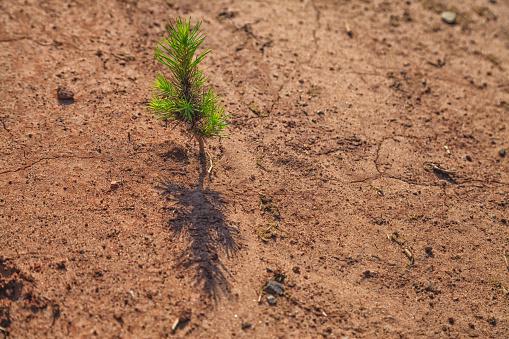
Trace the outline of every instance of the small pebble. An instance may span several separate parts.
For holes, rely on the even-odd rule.
[[[268,281],[264,289],[264,291],[270,294],[277,295],[283,295],[284,293],[284,288],[283,284],[273,280],[269,280],[271,281]]]
[[[441,16],[442,20],[448,24],[453,25],[456,23],[456,18],[457,16],[455,12],[449,11],[445,11],[441,13]]]
[[[426,256],[429,257],[433,257],[433,248],[431,246],[427,246],[425,249]]]
[[[74,103],[74,93],[70,90],[66,88],[62,87],[58,87],[57,90],[57,98],[60,104],[64,105],[68,105]]]
[[[370,271],[371,270],[368,270],[364,271],[362,275],[363,279],[367,279],[372,278],[376,276],[376,272]]]
[[[62,87],[58,87],[57,91],[57,95],[58,99],[64,100],[73,99],[74,97],[74,93],[70,90],[66,88]]]
[[[241,325],[242,330],[246,331],[247,330],[252,328],[254,326],[251,323],[247,322],[243,322]]]
[[[501,157],[505,157],[507,152],[505,148],[501,148],[499,151],[500,158]]]
[[[276,297],[270,294],[268,295],[267,296],[267,301],[269,304],[270,305],[276,305],[277,301]]]
[[[122,182],[118,181],[114,180],[115,181],[111,181],[110,185],[110,189],[113,190],[114,190],[120,187],[121,183]]]

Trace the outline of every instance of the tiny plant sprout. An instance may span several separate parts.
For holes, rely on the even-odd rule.
[[[155,82],[155,94],[149,104],[150,109],[154,112],[156,117],[164,121],[173,120],[185,124],[188,130],[197,140],[199,145],[200,161],[203,169],[205,165],[205,149],[204,140],[209,137],[220,136],[227,125],[227,117],[214,91],[208,86],[206,77],[199,68],[200,64],[211,50],[198,51],[205,38],[201,28],[201,22],[192,25],[190,20],[178,18],[167,26],[167,36],[157,46],[155,52],[155,58],[169,70],[167,77],[162,74],[157,75]]]

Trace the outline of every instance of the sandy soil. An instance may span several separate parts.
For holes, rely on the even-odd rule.
[[[232,1],[54,1],[0,1],[0,334],[14,338],[45,337],[151,338],[168,336],[213,338],[234,337],[314,338],[319,337],[509,337],[509,273],[506,252],[509,256],[509,155],[503,156],[509,145],[509,1],[348,1],[344,0]],[[210,140],[207,147],[214,160],[213,172],[202,190],[195,189],[199,179],[197,145],[182,130],[155,120],[146,108],[155,74],[163,69],[153,60],[153,49],[170,19],[180,15],[203,20],[208,37],[205,44],[214,51],[205,62],[205,70],[232,117],[228,138]],[[280,280],[285,292],[270,306],[263,288],[269,279]],[[57,88],[73,90],[75,102],[65,105],[57,101]],[[458,13],[454,26],[443,22],[440,13],[449,8]]]

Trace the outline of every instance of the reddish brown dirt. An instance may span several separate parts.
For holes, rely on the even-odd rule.
[[[183,336],[208,338],[236,336],[297,338],[318,337],[509,337],[509,272],[503,254],[509,251],[509,155],[503,157],[500,150],[509,148],[509,4],[506,0],[452,1],[275,1],[27,1],[0,1],[0,332],[11,337],[146,337]],[[198,174],[197,145],[179,129],[156,121],[146,108],[155,74],[163,69],[153,60],[153,49],[169,19],[179,15],[203,19],[207,46],[214,51],[204,64],[211,83],[221,95],[232,120],[228,138],[212,140],[206,145],[214,160],[212,179],[206,178],[203,190],[196,189]],[[265,295],[257,302],[264,283],[278,273],[284,274],[285,295],[269,306]],[[60,106],[56,96],[58,87],[74,91],[74,103]],[[457,25],[442,23],[439,12],[451,8],[458,12]],[[173,334],[171,328],[179,315],[183,321]]]

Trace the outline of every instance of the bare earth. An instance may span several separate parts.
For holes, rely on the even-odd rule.
[[[243,337],[313,338],[322,337],[509,337],[509,153],[509,78],[509,1],[424,1],[275,0],[187,1],[60,1],[0,0],[0,335],[13,338],[44,337],[152,338],[169,336],[210,338]],[[227,138],[210,140],[207,145],[214,166],[203,190],[197,189],[199,170],[197,145],[180,128],[157,121],[146,108],[155,75],[164,69],[153,60],[153,50],[170,19],[180,16],[202,19],[212,53],[205,61],[205,71],[232,118]],[[270,306],[263,288],[269,279],[280,280],[285,292]],[[74,91],[74,103],[58,104],[57,88]],[[441,20],[441,11],[449,9],[458,13],[454,26]]]

